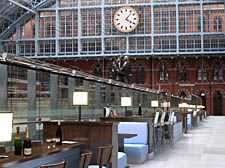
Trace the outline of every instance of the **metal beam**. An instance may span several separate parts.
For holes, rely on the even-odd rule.
[[[16,5],[29,11],[35,14],[35,11],[27,7],[22,4],[19,3],[13,0],[7,0],[10,2]]]
[[[14,28],[16,27],[14,26],[22,20],[26,18],[24,17],[30,16],[30,13],[28,16],[28,13],[26,13],[24,14],[17,19],[18,20],[13,21],[13,22],[10,26],[10,28],[4,30],[0,35],[0,41],[3,37],[4,38],[5,35]],[[48,3],[54,1],[52,0],[43,0],[35,6],[35,9],[39,8],[40,6],[40,8]],[[0,11],[0,13],[2,13],[1,11],[5,10],[6,9],[8,8],[4,8],[4,9]],[[13,0],[7,0],[10,2]],[[13,2],[15,2],[14,0]]]
[[[2,13],[0,13],[1,16],[6,19],[12,22],[13,22],[15,21],[9,18],[9,17]]]

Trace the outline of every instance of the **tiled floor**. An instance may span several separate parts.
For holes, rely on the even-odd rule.
[[[210,116],[205,120],[201,122],[200,126],[194,129],[188,131],[188,133],[183,136],[180,140],[176,142],[174,150],[169,148],[157,155],[151,160],[147,161],[141,165],[128,165],[132,168],[225,168],[225,117],[219,116]]]

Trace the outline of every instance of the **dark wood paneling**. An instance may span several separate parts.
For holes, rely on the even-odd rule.
[[[6,151],[6,149],[4,145],[0,145],[0,154],[3,153],[7,152]]]

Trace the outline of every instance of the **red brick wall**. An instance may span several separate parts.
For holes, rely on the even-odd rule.
[[[165,91],[172,95],[179,96],[180,92],[184,90],[187,95],[192,94],[199,95],[202,89],[206,95],[206,107],[209,114],[212,115],[214,114],[214,103],[213,96],[218,89],[223,96],[223,103],[225,98],[224,96],[225,94],[225,69],[222,65],[223,70],[223,80],[218,82],[213,82],[213,63],[217,60],[223,65],[225,65],[225,58],[221,57],[209,57],[211,58],[205,57],[202,61],[202,57],[176,58],[154,58],[151,57],[147,58],[131,58],[131,67],[133,72],[137,64],[141,62],[145,64],[146,79],[146,83],[140,86],[147,87],[158,90]],[[60,60],[49,61],[52,63],[75,69],[75,67],[79,67],[77,69],[87,72],[92,73],[94,69],[92,69],[94,64],[100,64],[104,73],[104,77],[109,78],[110,63],[113,59],[99,58],[91,58],[93,59]],[[187,68],[188,74],[188,82],[178,82],[178,70],[179,62],[181,62],[184,61]],[[159,79],[160,62],[165,61],[168,66],[169,80],[168,82],[160,82]],[[199,64],[203,61],[206,67],[207,71],[207,80],[202,82],[203,81],[197,81],[197,65]],[[223,104],[223,109],[225,109],[225,102]],[[183,86],[185,84],[188,86]]]

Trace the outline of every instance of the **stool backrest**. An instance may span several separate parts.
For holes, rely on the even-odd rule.
[[[174,120],[174,116],[175,112],[174,111],[170,112],[168,123],[169,122],[171,124],[173,124]]]
[[[85,150],[85,152],[81,154],[79,163],[79,167],[77,168],[88,168],[89,165],[91,160],[92,155],[92,151],[89,150]]]
[[[160,124],[163,125],[164,125],[165,118],[166,114],[166,111],[163,111],[160,119]]]
[[[159,114],[158,110],[155,114],[154,123],[154,125],[158,124]]]
[[[45,165],[41,165],[40,168],[66,168],[66,163],[68,163],[64,160],[61,160],[60,162],[53,164]]]
[[[107,146],[99,147],[98,149],[97,164],[98,164],[100,168],[103,166],[109,167],[112,153],[112,149],[113,147],[114,146],[111,145]]]

